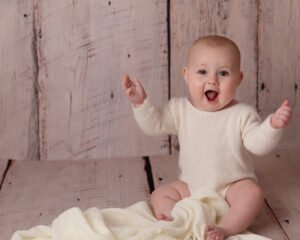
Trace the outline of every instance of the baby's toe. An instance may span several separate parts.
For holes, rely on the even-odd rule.
[[[215,231],[210,231],[208,232],[207,232],[206,236],[206,240],[217,240],[215,239],[216,235]]]

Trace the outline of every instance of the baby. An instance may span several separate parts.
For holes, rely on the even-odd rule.
[[[168,134],[178,135],[180,150],[179,160],[180,174],[179,180],[159,187],[151,195],[151,200],[156,218],[160,220],[172,220],[171,211],[175,204],[182,199],[205,189],[214,190],[226,199],[230,208],[227,214],[215,225],[206,225],[205,234],[207,240],[222,240],[229,236],[242,232],[250,225],[263,205],[264,195],[255,176],[251,154],[262,155],[267,153],[274,149],[278,143],[282,134],[282,130],[291,120],[292,110],[286,99],[277,110],[262,122],[255,109],[234,99],[236,91],[244,77],[240,69],[240,52],[236,44],[230,39],[219,36],[206,36],[195,41],[189,49],[187,64],[183,71],[183,75],[189,91],[189,98],[172,98],[162,111],[158,111],[150,102],[141,83],[136,78],[132,81],[127,74],[123,77],[122,84],[128,98],[133,105],[134,116],[141,129],[146,133],[151,135]]]

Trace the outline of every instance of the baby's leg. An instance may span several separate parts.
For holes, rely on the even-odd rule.
[[[188,187],[184,182],[180,181],[176,181],[162,186],[156,189],[151,195],[151,201],[153,208],[155,217],[159,220],[165,220],[172,221],[171,212],[175,204],[182,199],[190,196],[190,193]]]
[[[228,213],[221,219],[220,223],[216,226],[207,226],[206,232],[207,240],[222,240],[227,237],[233,235],[240,233],[247,229],[253,221],[260,210],[263,204],[264,199],[264,195],[261,189],[253,180],[249,179],[245,179],[232,184],[228,190],[226,196],[226,200],[230,207]]]

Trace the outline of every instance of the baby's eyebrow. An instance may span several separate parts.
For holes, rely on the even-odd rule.
[[[221,66],[220,69],[222,69],[226,68],[231,70],[233,67],[231,66],[224,65],[226,66]]]
[[[206,67],[208,65],[204,64],[197,64],[196,67]]]

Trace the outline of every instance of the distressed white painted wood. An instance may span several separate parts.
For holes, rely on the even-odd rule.
[[[77,206],[84,210],[90,207],[106,208],[109,207],[126,207],[138,201],[148,200],[149,193],[146,175],[144,171],[144,161],[140,158],[121,158],[117,159],[103,159],[92,161],[62,161],[40,162],[14,162],[6,177],[0,193],[0,233],[1,239],[8,239],[15,230],[20,229],[26,229],[41,224],[50,224],[52,220],[64,211],[72,207]]]
[[[33,1],[6,1],[0,1],[0,87],[0,158],[5,159],[30,159],[34,160],[38,158],[37,123],[37,104],[35,100],[35,93],[34,89],[35,79],[34,51],[33,50],[34,41],[33,26]]]
[[[300,222],[300,178],[299,174],[300,170],[300,149],[295,150],[280,150],[256,161],[258,175],[265,192],[266,198],[275,215],[289,237],[289,239],[298,239],[300,235],[300,228],[299,230]]]
[[[39,76],[40,92],[40,118],[41,160],[64,159],[92,159],[100,157],[125,156],[141,156],[147,154],[168,154],[168,147],[165,142],[169,137],[151,138],[146,136],[138,128],[133,118],[131,107],[124,94],[121,84],[122,77],[126,73],[139,78],[146,88],[148,95],[156,106],[162,106],[167,100],[168,85],[167,72],[167,43],[166,0],[160,1],[119,0],[103,1],[90,0],[86,1],[60,0],[52,1],[38,1],[38,15],[35,28],[40,29],[38,48],[40,72]]]
[[[294,109],[293,121],[287,130],[285,135],[280,144],[281,148],[300,148],[300,95],[299,91],[300,81],[300,46],[299,42],[300,36],[299,24],[300,14],[300,5],[298,1],[289,0],[285,1],[275,0],[271,2],[267,0],[261,0],[259,5],[261,14],[260,13],[258,33],[259,43],[259,108],[264,116],[274,112],[280,106],[284,99],[288,99],[290,104]]]
[[[155,187],[168,183],[178,179],[178,175],[177,158],[176,156],[169,156],[165,157],[151,157],[150,159],[153,177]],[[287,239],[285,234],[280,227],[277,222],[276,218],[273,216],[271,211],[266,204],[265,204],[262,210],[251,226],[250,226],[249,230],[253,232],[270,238],[274,240],[282,240]],[[272,198],[271,194],[267,199]],[[300,191],[297,192],[300,193]],[[297,208],[300,209],[300,207]]]
[[[227,1],[215,0],[172,0],[171,3],[171,96],[187,96],[187,90],[182,75],[182,70],[186,63],[188,49],[194,40],[202,36],[213,34],[225,36],[230,38],[237,43],[241,51],[242,57],[242,69],[244,73],[244,80],[239,90],[237,98],[242,101],[246,102],[255,106],[256,102],[256,89],[257,67],[256,36],[257,28],[257,1],[253,0],[246,1],[232,0]]]

